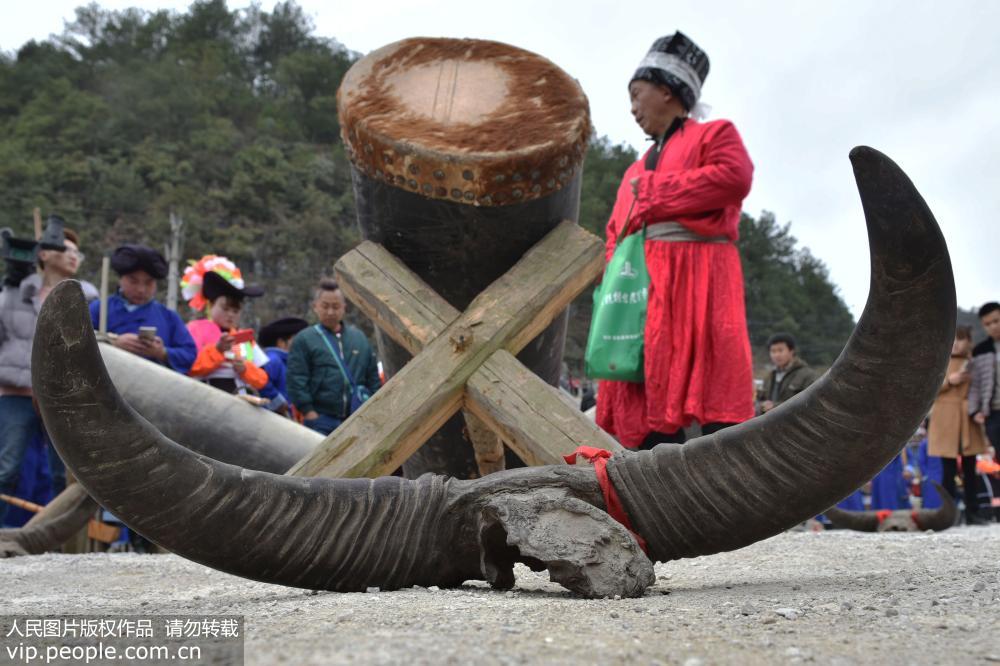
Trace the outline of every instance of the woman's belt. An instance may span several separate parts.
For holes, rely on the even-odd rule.
[[[667,221],[653,223],[646,226],[646,240],[653,240],[674,242],[730,243],[730,239],[725,236],[716,236],[710,237],[697,234],[677,222]]]

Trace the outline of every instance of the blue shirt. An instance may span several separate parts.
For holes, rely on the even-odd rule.
[[[141,326],[155,326],[159,337],[163,340],[167,355],[167,365],[172,369],[186,375],[196,359],[197,353],[195,342],[178,314],[154,300],[136,307],[129,304],[118,293],[108,298],[108,316],[107,332],[117,334],[138,333]],[[91,319],[96,330],[99,324],[100,301],[95,301],[90,304]]]

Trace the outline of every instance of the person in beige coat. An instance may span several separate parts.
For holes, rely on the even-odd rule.
[[[968,411],[968,399],[971,377],[968,369],[972,344],[970,327],[958,327],[945,379],[932,408],[928,433],[928,454],[942,459],[943,480],[942,485],[947,492],[955,497],[956,485],[957,459],[961,458],[966,512],[966,525],[986,524],[978,514],[976,464],[976,456],[988,450],[983,426],[973,420]]]

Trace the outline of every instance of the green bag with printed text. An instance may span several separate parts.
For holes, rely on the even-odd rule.
[[[641,230],[619,240],[611,260],[606,267],[602,282],[595,290],[592,319],[585,354],[585,372],[590,378],[634,382],[642,382],[644,378],[644,334],[650,281],[645,262],[645,225]]]

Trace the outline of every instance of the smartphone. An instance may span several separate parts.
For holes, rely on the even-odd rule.
[[[156,336],[157,332],[157,328],[154,326],[140,326],[138,336],[141,340],[150,342],[154,340]]]
[[[240,344],[252,341],[255,335],[253,329],[242,329],[235,331],[232,335],[234,344]]]

